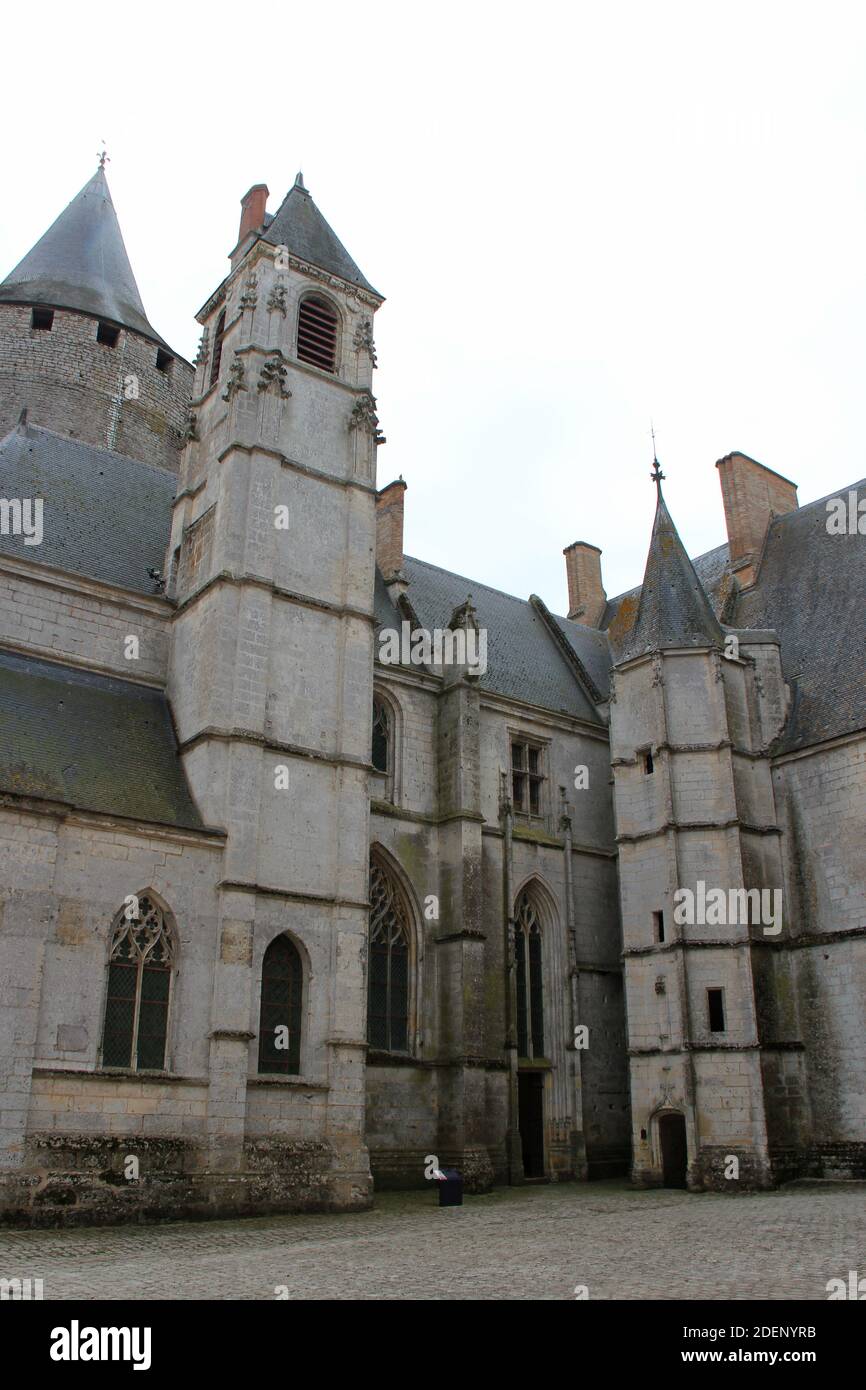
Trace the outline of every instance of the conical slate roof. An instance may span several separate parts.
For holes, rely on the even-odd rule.
[[[37,305],[74,310],[129,328],[163,345],[163,341],[148,321],[131,266],[102,166],[0,285],[0,302]]]
[[[284,245],[298,257],[378,296],[377,292],[364,276],[321,213],[303,183],[302,175],[298,174],[295,183],[263,233],[263,239],[272,245]]]
[[[617,664],[647,652],[679,647],[723,646],[724,634],[668,511],[659,484],[656,514],[644,578],[636,613],[633,604],[623,603],[608,631]]]

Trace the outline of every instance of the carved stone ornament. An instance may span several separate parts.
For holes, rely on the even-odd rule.
[[[272,288],[267,301],[267,307],[268,311],[275,311],[281,313],[285,318],[287,311],[287,287],[282,284],[277,284]]]
[[[260,373],[257,388],[259,392],[265,392],[273,388],[278,396],[284,399],[291,398],[292,392],[285,386],[287,372],[279,354],[274,354],[265,360]]]
[[[184,435],[185,442],[197,442],[199,438],[197,430],[197,418],[195,412],[190,412],[187,419]]]
[[[258,294],[256,275],[251,273],[246,281],[239,300],[239,310],[242,312],[247,309],[254,310],[257,304]]]
[[[195,358],[193,360],[193,365],[197,367],[207,360],[209,348],[209,328],[205,326],[202,332]]]
[[[247,389],[245,378],[244,365],[236,353],[234,359],[229,370],[226,388],[222,395],[223,400],[230,401],[238,391]]]
[[[376,412],[376,401],[371,392],[364,392],[355,403],[351,413],[348,428],[352,430],[361,428],[370,433],[377,444],[384,442],[384,437],[379,428],[379,421]]]
[[[367,351],[373,367],[377,366],[377,359],[373,335],[373,327],[371,318],[364,318],[356,329],[353,341],[356,349],[360,351]]]

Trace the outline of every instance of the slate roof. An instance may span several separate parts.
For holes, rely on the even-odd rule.
[[[617,661],[624,661],[647,652],[677,647],[722,645],[723,633],[704,589],[679,537],[659,485],[656,512],[644,577],[636,607],[633,600],[620,603],[615,617],[608,628],[608,638]]]
[[[136,284],[104,172],[101,167],[0,285],[0,302],[47,306],[77,311],[127,327],[168,348],[149,322]]]
[[[178,752],[165,694],[133,683],[0,650],[0,791],[63,802],[79,809],[190,829],[204,828],[187,786]]]
[[[152,596],[157,591],[147,569],[162,569],[170,530],[172,503],[178,481],[173,473],[80,440],[62,436],[41,427],[24,424],[0,440],[0,498],[43,498],[43,539],[40,545],[26,545],[24,536],[0,535],[0,551],[32,562],[43,563]]]
[[[353,284],[357,285],[381,298],[364,276],[321,213],[299,175],[274,217],[265,223],[262,239],[273,245],[286,245],[293,254]]]
[[[547,627],[545,621],[532,603],[427,563],[407,556],[403,568],[410,585],[407,596],[422,627],[428,630],[447,628],[453,612],[471,595],[479,626],[487,630],[487,671],[479,680],[480,688],[597,724],[601,723],[600,716]],[[382,579],[377,573],[376,619],[382,626],[400,628],[403,617],[390,601]],[[571,624],[576,651],[582,647],[579,624]],[[594,654],[597,649],[599,634],[590,633],[587,641]]]
[[[792,688],[794,703],[776,751],[790,751],[866,728],[866,536],[855,534],[832,535],[827,530],[829,496],[847,500],[849,491],[866,498],[866,479],[774,519],[769,528],[756,586],[738,597],[734,617],[737,628],[773,628],[780,638],[783,671]]]

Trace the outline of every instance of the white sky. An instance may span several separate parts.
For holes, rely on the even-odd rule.
[[[320,209],[386,302],[377,317],[379,415],[389,443],[379,452],[379,486],[402,473],[407,482],[406,552],[520,595],[538,592],[555,611],[567,611],[563,546],[578,538],[601,546],[606,590],[613,596],[642,578],[652,516],[650,418],[654,418],[669,505],[692,555],[726,538],[715,460],[737,447],[798,482],[803,503],[863,477],[866,366],[866,10],[862,3],[527,3],[347,4],[124,4],[113,1],[6,9],[2,93],[6,206],[0,236],[0,276],[7,273],[89,178],[104,138],[112,193],[149,318],[177,350],[191,357],[200,332],[192,316],[226,272],[243,194],[253,182],[268,182],[274,212],[300,167]]]

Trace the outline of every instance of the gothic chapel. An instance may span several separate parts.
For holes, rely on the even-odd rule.
[[[273,215],[263,184],[247,192],[228,274],[199,312],[199,355],[189,365],[151,326],[130,265],[102,166],[0,285],[0,1220],[37,1225],[366,1207],[384,1187],[427,1187],[428,1156],[458,1168],[472,1194],[496,1184],[629,1177],[637,1184],[762,1188],[796,1176],[866,1176],[866,648],[864,535],[828,529],[827,498],[799,506],[795,483],[737,451],[717,463],[727,541],[690,560],[667,509],[656,466],[657,509],[642,586],[611,600],[604,594],[599,548],[582,540],[567,546],[568,616],[403,554],[404,481],[378,481],[373,320],[382,301],[319,211],[300,175]],[[779,919],[678,921],[677,892],[705,886],[781,902]],[[383,633],[485,636],[488,661],[381,659]],[[858,516],[866,481],[840,488]]]

